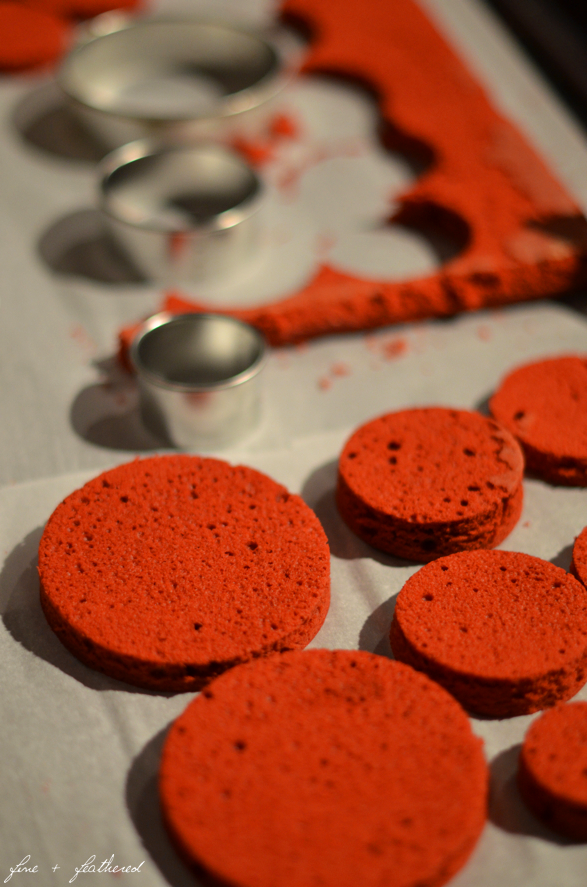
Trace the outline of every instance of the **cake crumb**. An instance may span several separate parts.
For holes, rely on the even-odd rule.
[[[259,167],[270,161],[274,158],[274,148],[272,143],[265,138],[253,139],[242,136],[235,136],[231,142],[232,148],[244,157],[249,164],[254,167]]]
[[[320,233],[316,240],[315,249],[316,255],[323,258],[333,249],[337,242],[337,238],[331,233]]]
[[[396,338],[383,344],[383,356],[385,360],[391,360],[399,357],[406,353],[408,349],[408,344],[406,339],[402,337],[403,338]]]
[[[351,369],[349,365],[343,362],[337,362],[332,365],[330,369],[331,375],[341,377],[347,376],[351,373]]]
[[[86,352],[92,354],[96,353],[96,344],[88,333],[81,324],[77,323],[72,325],[70,328],[70,337]]]
[[[387,361],[395,359],[406,353],[409,349],[409,345],[408,340],[404,337],[393,336],[392,338],[384,338],[371,333],[364,336],[365,344],[368,350]]]
[[[300,133],[300,129],[299,124],[290,114],[280,113],[274,116],[269,123],[269,133],[274,137],[282,138],[284,137],[294,139],[299,137]]]

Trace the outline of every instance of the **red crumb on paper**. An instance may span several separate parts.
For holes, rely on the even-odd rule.
[[[303,170],[293,166],[281,172],[276,182],[276,187],[281,191],[289,193],[291,195],[297,186]]]
[[[315,251],[318,257],[325,257],[337,243],[337,239],[332,233],[321,233],[316,237]]]
[[[81,324],[75,324],[70,327],[70,336],[75,341],[85,350],[92,353],[96,352],[96,344]]]
[[[340,361],[332,364],[329,369],[328,374],[319,378],[317,384],[319,389],[324,390],[328,390],[332,387],[334,379],[344,377],[350,375],[351,371],[351,367],[347,363]]]
[[[399,338],[384,343],[382,350],[384,359],[391,360],[401,356],[407,352],[408,348],[408,344],[406,338]]]
[[[261,166],[271,161],[275,158],[276,149],[284,142],[297,137],[299,133],[299,128],[295,121],[287,114],[278,114],[270,119],[263,131],[255,136],[240,134],[235,135],[231,141],[231,146],[247,160],[254,167]]]
[[[274,156],[274,146],[271,141],[265,138],[261,138],[253,139],[239,135],[234,137],[231,141],[231,145],[235,151],[242,155],[249,164],[254,167],[260,166],[272,160]]]
[[[529,528],[531,525],[531,521],[528,520],[528,521],[523,522],[522,526],[525,528]]]
[[[409,349],[409,342],[405,337],[382,338],[378,335],[368,334],[364,338],[365,344],[368,350],[385,360],[393,360],[407,353]]]
[[[343,362],[337,362],[331,366],[330,371],[331,375],[334,376],[343,377],[349,375],[351,371],[351,369],[349,365]]]
[[[490,326],[484,324],[477,327],[477,336],[480,340],[485,341],[489,341],[492,337],[492,331]]]
[[[281,113],[276,115],[270,120],[268,130],[273,137],[295,139],[299,137],[300,133],[300,127],[298,122],[289,114]]]

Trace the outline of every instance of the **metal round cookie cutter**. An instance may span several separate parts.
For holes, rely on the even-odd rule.
[[[82,123],[108,150],[141,138],[192,139],[226,134],[245,121],[251,124],[290,80],[299,66],[298,56],[288,45],[287,36],[271,38],[223,24],[195,20],[158,18],[133,20],[119,17],[113,19],[113,29],[81,41],[66,58],[57,74],[57,81]]]
[[[265,339],[256,329],[230,316],[205,313],[177,315],[159,313],[146,320],[134,338],[130,350],[130,359],[138,378],[143,420],[148,428],[172,445],[184,449],[213,449],[234,443],[253,429],[259,420],[261,407],[260,375],[266,359]]]
[[[258,176],[238,154],[218,143],[178,144],[161,144],[141,140],[121,147],[108,155],[98,165],[99,203],[113,234],[139,271],[147,278],[169,284],[183,282],[216,280],[228,276],[254,255],[260,227],[259,212],[263,202],[264,188]]]

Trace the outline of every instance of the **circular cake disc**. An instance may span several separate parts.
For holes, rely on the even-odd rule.
[[[546,712],[533,722],[526,735],[521,751],[518,775],[518,783],[522,796],[532,811],[549,826],[560,833],[582,841],[587,840],[587,702],[577,702],[557,706]]]
[[[474,736],[464,711],[442,688],[405,665],[365,652],[313,650],[272,656],[233,669],[214,681],[172,725],[164,746],[160,774],[160,790],[164,819],[179,852],[199,871],[203,870],[216,882],[237,887],[405,887],[441,885],[466,863],[485,823],[488,775],[480,740]]]
[[[390,633],[391,644],[395,657],[423,671],[450,691],[468,710],[491,717],[505,717],[531,713],[569,698],[577,692],[587,679],[587,594],[580,582],[561,568],[539,558],[517,552],[476,550],[447,556],[423,567],[408,580],[398,595]]]
[[[163,690],[192,690],[230,666],[262,654],[306,645],[319,629],[328,610],[330,561],[327,539],[316,516],[302,499],[260,472],[214,459],[182,455],[139,459],[106,472],[67,497],[56,509],[43,532],[39,553],[41,601],[47,620],[67,648],[89,666],[138,686]]]
[[[570,568],[570,572],[585,586],[587,586],[587,527],[585,527],[576,538],[573,546],[572,557]]]
[[[337,502],[341,516],[356,535],[373,546],[396,556],[422,562],[460,550],[493,547],[507,536],[519,518],[522,506],[523,455],[519,446],[511,434],[492,420],[473,412],[436,407],[405,410],[380,416],[357,429],[344,446],[339,462]]]
[[[524,449],[528,471],[554,484],[587,486],[587,360],[578,356],[566,355],[524,365],[515,369],[504,378],[490,401],[491,414],[515,435]]]

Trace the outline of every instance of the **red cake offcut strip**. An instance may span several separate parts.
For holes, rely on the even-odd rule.
[[[587,223],[576,201],[563,188],[518,130],[494,108],[482,87],[414,0],[336,0],[286,0],[281,7],[286,16],[303,21],[313,36],[304,72],[337,74],[368,86],[378,97],[385,146],[426,161],[427,167],[413,186],[397,197],[395,221],[416,228],[452,233],[461,251],[430,276],[401,282],[355,276],[323,263],[311,280],[297,292],[277,297],[271,305],[226,311],[260,328],[271,344],[279,345],[329,333],[359,330],[507,304],[562,293],[587,282]],[[180,310],[211,310],[209,305],[184,299]]]
[[[519,366],[512,371],[502,380],[489,405],[492,415],[515,435],[524,449],[528,471],[553,484],[587,486],[587,357],[575,355],[562,355]]]
[[[473,733],[464,711],[442,688],[405,665],[365,652],[314,650],[272,656],[235,668],[213,682],[171,726],[163,751],[160,773],[160,792],[164,821],[180,853],[199,873],[204,872],[215,884],[248,887],[440,887],[465,864],[473,849],[485,823],[488,775],[481,742]]]
[[[62,19],[47,12],[16,2],[0,2],[0,71],[15,72],[27,70],[54,63],[63,55],[68,46],[71,33],[70,25]]]
[[[396,658],[424,672],[447,689],[471,712],[499,718],[531,713],[554,705],[573,696],[587,680],[587,591],[574,577],[550,563],[526,554],[498,550],[488,551],[477,550],[455,554],[426,565],[410,578],[399,593],[390,632],[391,647]]]
[[[464,549],[493,547],[501,542],[513,528],[521,513],[523,496],[522,481],[524,464],[521,449],[511,434],[492,420],[473,412],[437,407],[404,410],[383,415],[361,426],[347,441],[340,456],[336,497],[339,513],[356,535],[374,547],[399,557],[421,562]]]
[[[229,666],[267,653],[305,646],[321,627],[329,605],[329,547],[319,521],[305,502],[265,475],[244,466],[233,466],[216,459],[179,455],[137,460],[107,471],[67,497],[54,511],[43,533],[38,554],[42,604],[48,622],[65,646],[85,664],[120,680],[150,689],[167,691],[196,690]]]
[[[583,841],[587,840],[587,702],[575,702],[557,706],[546,712],[533,722],[526,735],[521,751],[517,778],[521,795],[531,810],[547,825],[559,833]]]

